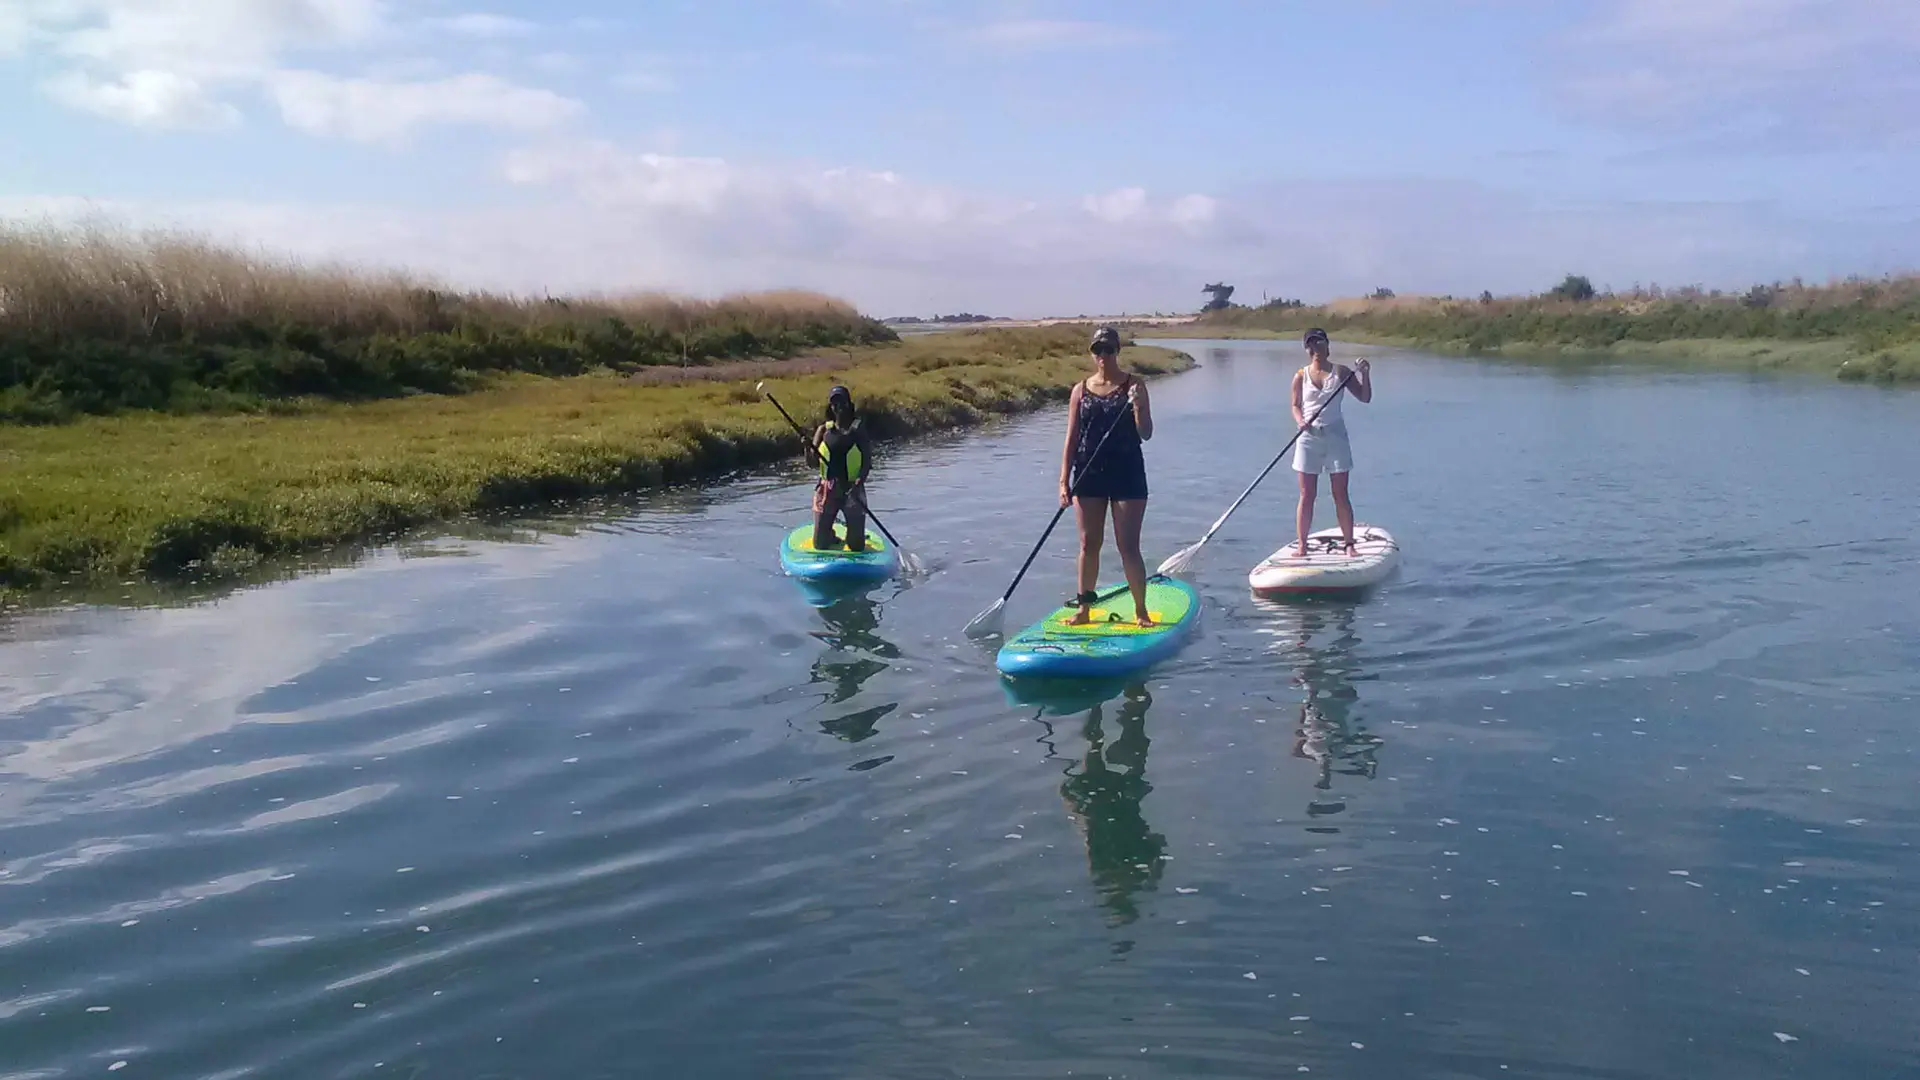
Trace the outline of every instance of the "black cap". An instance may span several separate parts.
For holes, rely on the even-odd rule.
[[[1308,330],[1304,336],[1303,340],[1303,344],[1310,345],[1316,341],[1324,344],[1328,343],[1329,339],[1327,333],[1323,329],[1315,327]]]
[[[1102,326],[1093,335],[1090,345],[1090,351],[1099,352],[1109,349],[1116,351],[1120,348],[1120,336],[1117,330],[1111,326]]]
[[[835,385],[829,390],[828,399],[830,404],[837,401],[843,401],[850,406],[852,405],[851,393],[845,385]]]

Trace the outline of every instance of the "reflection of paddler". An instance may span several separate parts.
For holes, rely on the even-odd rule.
[[[1139,917],[1132,894],[1156,884],[1164,872],[1165,837],[1150,828],[1142,811],[1142,801],[1152,789],[1145,776],[1149,744],[1144,721],[1152,699],[1142,684],[1130,686],[1118,707],[1120,734],[1110,745],[1105,743],[1100,704],[1090,709],[1083,733],[1089,744],[1085,760],[1068,767],[1060,790],[1069,813],[1082,833],[1094,884],[1117,924],[1130,922]]]
[[[825,695],[828,703],[838,705],[858,696],[867,681],[890,665],[886,662],[899,657],[898,648],[875,632],[879,624],[879,606],[865,595],[843,598],[818,610],[829,630],[813,633],[832,648],[811,664],[811,682],[828,684],[832,689]],[[855,742],[872,734],[877,720],[897,709],[897,701],[823,722],[823,727],[838,736]]]
[[[1287,610],[1287,616],[1298,620],[1293,637],[1297,668],[1292,683],[1303,691],[1292,750],[1294,756],[1319,766],[1314,788],[1330,793],[1334,773],[1371,779],[1377,772],[1377,754],[1383,740],[1367,731],[1353,713],[1359,701],[1352,655],[1357,638],[1353,630],[1355,611],[1349,604],[1326,610],[1313,607]],[[1340,798],[1322,797],[1309,804],[1310,816],[1337,814],[1346,807]],[[1333,630],[1333,640],[1316,649],[1311,642],[1322,630]]]

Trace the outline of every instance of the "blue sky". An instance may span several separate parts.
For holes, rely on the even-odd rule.
[[[532,291],[662,289],[700,293],[801,285],[841,294],[878,314],[971,310],[1014,315],[1192,309],[1206,281],[1316,300],[1388,286],[1402,292],[1536,291],[1572,270],[1619,287],[1883,273],[1920,265],[1920,5],[1840,0],[1534,0],[1150,3],[1145,0],[710,0],[695,2],[356,0],[0,0],[0,212],[179,225],[299,254],[408,267],[462,284]]]

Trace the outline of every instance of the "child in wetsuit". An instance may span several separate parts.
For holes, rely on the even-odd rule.
[[[817,427],[810,446],[822,472],[813,496],[815,550],[825,550],[841,546],[833,528],[836,515],[845,518],[848,551],[865,551],[865,481],[872,467],[871,445],[861,420],[857,416],[847,387],[835,385],[829,394],[825,421]]]

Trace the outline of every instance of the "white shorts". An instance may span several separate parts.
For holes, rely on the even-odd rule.
[[[1349,437],[1344,424],[1308,429],[1296,442],[1293,457],[1293,470],[1300,473],[1313,474],[1350,472],[1352,468],[1352,454]]]

